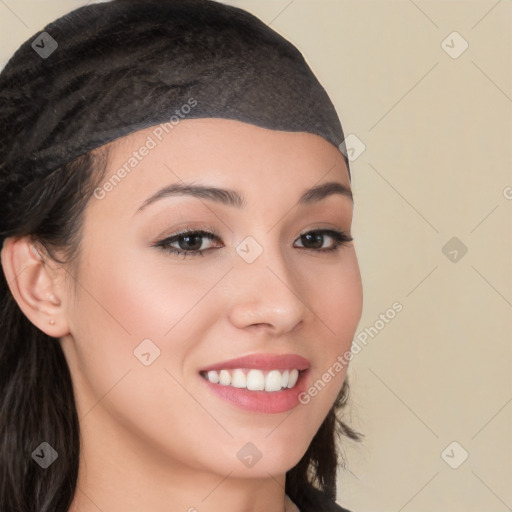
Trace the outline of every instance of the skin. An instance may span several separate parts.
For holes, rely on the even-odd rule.
[[[347,368],[340,372],[306,405],[299,404],[290,412],[266,414],[242,411],[209,393],[197,372],[202,366],[253,353],[296,353],[310,360],[310,383],[315,382],[349,348],[361,315],[362,300],[361,280],[353,241],[329,253],[303,247],[300,234],[319,229],[350,231],[354,206],[350,198],[336,193],[309,205],[297,205],[298,198],[307,189],[330,180],[351,187],[342,153],[324,139],[314,134],[274,131],[231,120],[198,119],[182,121],[158,143],[150,127],[115,141],[110,158],[106,180],[152,136],[158,145],[102,199],[92,198],[85,209],[80,258],[73,266],[64,267],[34,253],[26,238],[7,240],[2,251],[2,262],[13,294],[28,318],[43,331],[59,339],[72,375],[81,429],[82,445],[78,486],[71,512],[165,512],[172,511],[227,512],[283,512],[285,473],[300,460],[340,391]],[[143,201],[162,187],[181,181],[233,189],[246,197],[245,209],[184,195],[162,199],[137,212]],[[203,238],[204,256],[179,257],[151,245],[187,227],[217,231],[220,241]],[[253,236],[264,252],[250,265],[234,250],[246,236]],[[147,337],[159,348],[161,355],[146,367],[132,353]],[[263,455],[250,469],[238,460],[236,453],[250,441]],[[332,247],[336,242],[325,235],[322,247]]]

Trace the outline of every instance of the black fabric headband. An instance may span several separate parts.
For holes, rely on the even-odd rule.
[[[163,123],[175,123],[174,118],[221,118],[234,119],[277,130],[310,132],[319,135],[337,147],[344,141],[343,131],[333,104],[298,50],[286,40],[254,16],[240,9],[210,0],[114,0],[80,8],[47,25],[42,32],[26,41],[11,58],[0,75],[0,180],[9,179],[13,165],[23,172],[16,175],[17,186],[34,181],[76,157],[113,140],[138,130]]]

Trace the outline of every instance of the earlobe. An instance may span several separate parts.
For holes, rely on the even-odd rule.
[[[25,315],[35,326],[50,336],[55,337],[62,337],[69,333],[68,324],[63,305],[63,298],[60,283],[61,276],[57,269],[53,268],[49,259],[45,261],[29,237],[14,238],[10,237],[5,240],[1,253],[1,262],[4,274],[10,290],[14,298]]]

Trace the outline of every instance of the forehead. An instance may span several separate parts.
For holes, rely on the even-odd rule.
[[[160,125],[135,132],[111,143],[107,169],[104,179],[100,186],[106,193],[102,203],[122,202],[126,204],[140,200],[160,187],[181,181],[226,186],[244,191],[244,195],[255,195],[277,200],[284,194],[301,191],[322,181],[338,181],[350,187],[347,168],[341,152],[325,139],[310,133],[276,131],[233,120],[204,118],[183,120],[165,133]]]

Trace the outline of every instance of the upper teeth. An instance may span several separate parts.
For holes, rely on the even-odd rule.
[[[247,370],[241,369],[236,369],[230,370],[224,369],[219,371],[209,371],[203,375],[211,382],[218,384],[251,390],[280,391],[283,388],[290,388],[294,387],[297,381],[299,373],[298,369],[286,370],[282,371],[275,369],[267,372],[257,369],[251,369]]]

